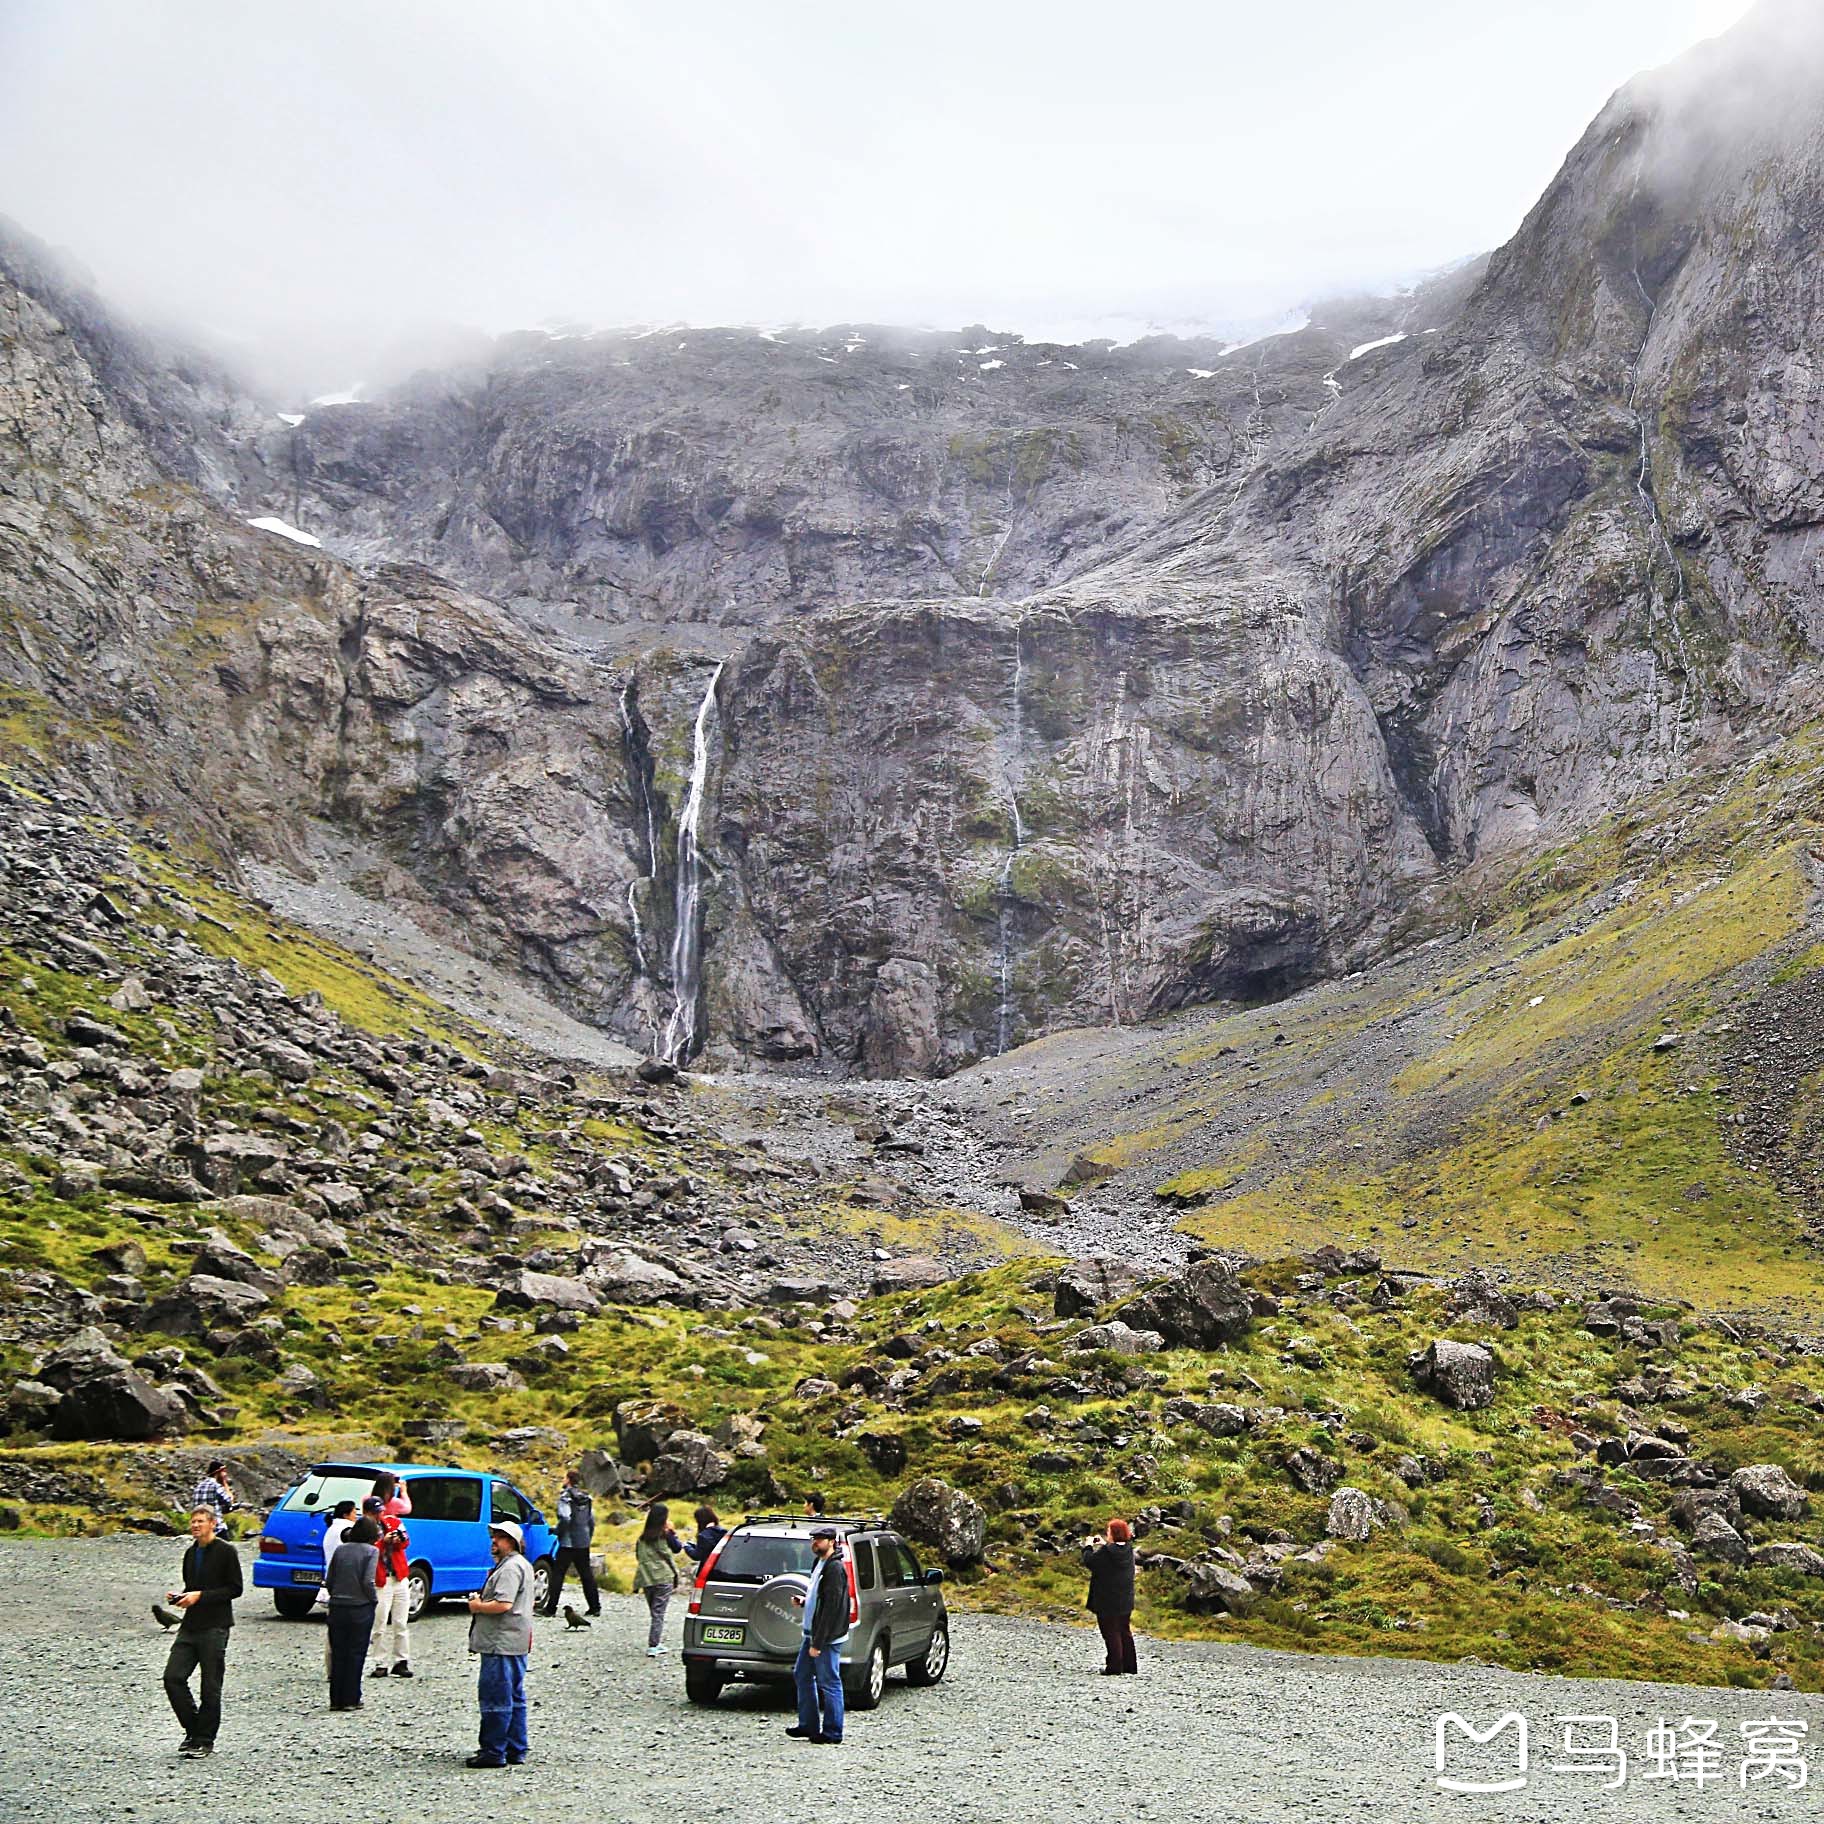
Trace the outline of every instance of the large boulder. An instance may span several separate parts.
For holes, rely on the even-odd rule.
[[[1212,1348],[1242,1336],[1253,1318],[1252,1298],[1233,1266],[1218,1256],[1194,1263],[1183,1274],[1162,1282],[1124,1306],[1117,1315],[1137,1329],[1158,1331],[1169,1347]]]
[[[1749,1550],[1740,1534],[1720,1513],[1710,1512],[1702,1515],[1693,1527],[1691,1548],[1694,1554],[1736,1566],[1746,1564]]]
[[[1342,1486],[1332,1495],[1326,1519],[1326,1535],[1332,1538],[1364,1543],[1373,1533],[1387,1524],[1389,1516],[1386,1505],[1355,1486]]]
[[[467,1391],[492,1393],[526,1391],[528,1385],[523,1376],[503,1362],[460,1362],[443,1369],[443,1376],[455,1385]]]
[[[1194,1610],[1227,1612],[1237,1614],[1244,1612],[1258,1593],[1246,1577],[1213,1560],[1194,1560],[1184,1566],[1187,1605]]]
[[[549,1308],[592,1316],[600,1311],[600,1302],[590,1285],[581,1279],[522,1269],[510,1278],[496,1293],[496,1306],[505,1309],[526,1309]]]
[[[1157,1352],[1165,1347],[1163,1335],[1156,1331],[1134,1329],[1118,1318],[1105,1323],[1087,1327],[1072,1339],[1072,1349],[1084,1351],[1107,1350],[1119,1355],[1132,1356]]]
[[[1749,1561],[1756,1567],[1811,1577],[1824,1577],[1824,1554],[1803,1543],[1772,1542],[1755,1546],[1749,1553]]]
[[[1192,1424],[1215,1438],[1237,1436],[1251,1428],[1249,1409],[1229,1402],[1202,1402],[1183,1397],[1167,1400],[1163,1409],[1164,1420],[1169,1424]]]
[[[1133,1293],[1141,1282],[1139,1273],[1126,1263],[1102,1257],[1074,1262],[1059,1273],[1054,1286],[1054,1310],[1057,1317],[1066,1318],[1088,1314]]]
[[[938,1479],[926,1477],[912,1483],[900,1493],[891,1510],[892,1524],[909,1538],[932,1548],[954,1566],[981,1559],[987,1537],[985,1512],[973,1498]]]
[[[1494,1396],[1495,1360],[1490,1350],[1479,1344],[1466,1344],[1438,1337],[1422,1350],[1411,1353],[1407,1364],[1416,1384],[1447,1405],[1462,1411],[1489,1406]]]
[[[295,1084],[308,1084],[315,1072],[315,1060],[301,1048],[283,1039],[272,1038],[259,1045],[257,1054],[261,1064],[277,1078]]]
[[[1310,1447],[1300,1447],[1289,1454],[1284,1466],[1288,1478],[1301,1490],[1310,1494],[1321,1494],[1335,1488],[1342,1474],[1342,1467],[1335,1459]]]
[[[145,1440],[180,1433],[187,1423],[183,1403],[172,1394],[155,1387],[135,1371],[125,1368],[86,1379],[65,1392],[52,1418],[51,1435],[58,1440]]]
[[[690,1290],[680,1275],[624,1246],[587,1250],[583,1278],[589,1288],[604,1302],[630,1305],[651,1304],[676,1300]]]
[[[875,1266],[870,1283],[872,1295],[881,1296],[902,1291],[931,1289],[947,1283],[954,1275],[933,1257],[913,1255],[890,1259]]]
[[[34,1368],[34,1379],[64,1393],[79,1382],[101,1375],[123,1371],[130,1365],[101,1330],[89,1325],[40,1359]]]
[[[1764,1463],[1741,1467],[1730,1476],[1728,1486],[1744,1512],[1763,1518],[1795,1520],[1802,1516],[1808,1504],[1806,1492],[1778,1464]]]
[[[1486,1268],[1473,1268],[1453,1284],[1446,1305],[1447,1314],[1458,1321],[1505,1329],[1515,1328],[1519,1320],[1519,1308]]]
[[[667,1440],[663,1452],[653,1461],[645,1484],[647,1492],[656,1497],[679,1496],[713,1488],[725,1480],[729,1472],[729,1460],[717,1451],[711,1438],[698,1431],[682,1429],[673,1432]]]
[[[0,1428],[9,1431],[41,1431],[47,1429],[63,1396],[62,1391],[43,1382],[29,1379],[20,1379],[15,1381],[0,1408]]]
[[[680,1407],[668,1401],[649,1399],[632,1399],[619,1402],[613,1410],[612,1418],[620,1461],[631,1464],[651,1461],[659,1457],[673,1433],[690,1428],[689,1415]]]
[[[140,1320],[143,1329],[175,1335],[201,1335],[217,1329],[239,1329],[260,1313],[270,1302],[267,1294],[254,1286],[205,1274],[193,1274],[172,1291],[149,1305]]]
[[[625,1490],[618,1464],[605,1450],[592,1447],[583,1451],[578,1464],[580,1477],[583,1487],[594,1496],[612,1497],[621,1495]]]

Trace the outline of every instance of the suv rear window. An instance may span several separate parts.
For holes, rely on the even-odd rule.
[[[353,1467],[328,1466],[323,1469],[310,1471],[282,1502],[282,1511],[296,1511],[311,1514],[329,1514],[345,1499],[358,1504],[373,1491],[375,1474]]]
[[[808,1573],[813,1563],[811,1540],[804,1535],[782,1536],[737,1531],[724,1544],[715,1566],[714,1579],[759,1584],[784,1573]]]

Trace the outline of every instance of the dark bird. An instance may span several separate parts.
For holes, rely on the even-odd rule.
[[[563,1607],[562,1612],[568,1628],[572,1630],[591,1628],[591,1621],[572,1605],[567,1603]]]
[[[151,1606],[151,1612],[162,1628],[169,1629],[180,1626],[183,1616],[155,1602]]]

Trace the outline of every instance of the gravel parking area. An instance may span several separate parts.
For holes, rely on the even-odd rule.
[[[785,1739],[786,1697],[767,1688],[734,1689],[713,1712],[686,1706],[677,1656],[643,1658],[643,1607],[619,1597],[589,1632],[541,1625],[533,1654],[532,1762],[522,1769],[472,1774],[458,1764],[474,1743],[474,1683],[461,1610],[438,1611],[415,1631],[415,1681],[370,1683],[363,1713],[332,1716],[325,1706],[321,1624],[280,1622],[263,1592],[244,1601],[231,1648],[224,1737],[212,1762],[183,1762],[159,1682],[167,1642],[147,1610],[178,1564],[179,1542],[121,1538],[88,1542],[0,1541],[0,1705],[0,1818],[122,1824],[225,1816],[246,1824],[345,1824],[352,1817],[731,1821],[778,1824],[814,1815],[852,1824],[1007,1824],[1081,1818],[1237,1820],[1237,1824],[1431,1819],[1782,1819],[1810,1815],[1819,1795],[1769,1778],[1739,1789],[1739,1723],[1776,1717],[1810,1722],[1824,1782],[1824,1705],[1808,1696],[1523,1677],[1482,1668],[1318,1659],[1218,1645],[1142,1642],[1140,1679],[1100,1679],[1098,1640],[1089,1630],[958,1615],[950,1678],[920,1692],[893,1680],[880,1710],[854,1719],[841,1749],[816,1749]],[[1653,1780],[1636,1760],[1621,1791],[1601,1792],[1602,1774],[1549,1772],[1561,1755],[1562,1713],[1616,1716],[1622,1743],[1637,1751],[1655,1718],[1715,1720],[1726,1750],[1719,1782]],[[1529,1786],[1498,1798],[1444,1794],[1435,1786],[1434,1718],[1450,1708],[1484,1727],[1515,1709],[1532,1727]],[[1500,1765],[1452,1753],[1451,1774],[1512,1772],[1511,1747]]]

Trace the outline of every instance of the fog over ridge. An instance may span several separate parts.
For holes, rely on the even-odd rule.
[[[912,16],[863,17],[824,0],[761,8],[714,0],[669,20],[626,6],[543,0],[508,9],[478,0],[327,1],[295,11],[195,0],[167,6],[17,0],[0,21],[0,209],[81,263],[121,307],[240,353],[280,385],[348,386],[392,349],[461,347],[460,325],[491,333],[552,323],[987,323],[1041,338],[1173,328],[1258,333],[1313,296],[1396,284],[1505,240],[1612,90],[1742,16],[1748,0],[1608,0],[1593,19],[1580,0],[1469,10],[1443,0],[1390,0],[1370,18],[1345,0],[1316,0],[1302,11],[1155,0],[1116,19],[1086,5],[933,5]],[[1799,18],[1798,0],[1761,0],[1764,18]]]

